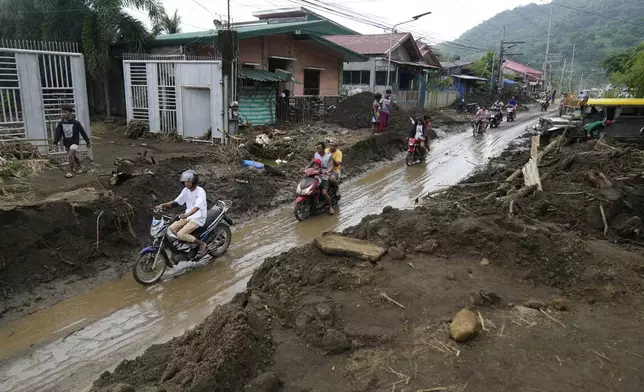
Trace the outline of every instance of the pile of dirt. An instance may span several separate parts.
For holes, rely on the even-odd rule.
[[[147,350],[144,355],[132,361],[122,361],[112,373],[106,372],[93,384],[92,392],[132,391],[139,390],[143,386],[155,386],[157,391],[225,392],[242,390],[246,382],[270,367],[273,350],[270,337],[261,321],[245,312],[239,303],[234,302],[217,308],[201,325],[182,336],[164,344],[154,346]]]
[[[99,192],[93,189],[82,189],[77,191],[52,196],[36,204],[19,206],[4,206],[0,208],[0,229],[3,234],[0,238],[0,249],[3,249],[0,271],[0,297],[6,307],[0,308],[0,315],[17,305],[10,301],[19,297],[22,293],[34,290],[37,296],[46,296],[46,292],[35,290],[54,280],[71,276],[78,278],[91,276],[108,265],[128,265],[123,259],[122,249],[138,245],[130,224],[133,213],[132,206],[125,200],[109,192]],[[30,306],[29,300],[21,306]]]
[[[363,93],[356,94],[345,99],[336,106],[337,107],[325,117],[324,121],[330,123],[337,124],[349,129],[355,129],[366,128],[370,126],[371,110],[374,99],[374,94],[370,92],[361,92]]]

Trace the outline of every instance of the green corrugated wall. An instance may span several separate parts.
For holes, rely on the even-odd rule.
[[[241,124],[245,125],[252,124],[253,126],[262,125],[274,124],[276,120],[276,83],[257,83],[253,86],[243,86],[239,94],[239,111],[241,120]]]

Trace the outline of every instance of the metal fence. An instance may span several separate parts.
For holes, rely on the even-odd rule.
[[[297,96],[288,98],[288,105],[283,98],[277,100],[277,123],[290,123],[301,124],[319,121],[346,97],[342,96]]]
[[[79,53],[78,43],[74,42],[37,41],[27,40],[18,40],[0,39],[0,48],[7,48],[40,51],[58,52],[73,53]]]

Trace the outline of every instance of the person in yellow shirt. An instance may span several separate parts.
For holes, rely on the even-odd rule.
[[[329,148],[327,148],[325,152],[331,154],[333,163],[333,167],[331,172],[329,174],[329,180],[330,184],[336,187],[336,193],[339,188],[339,182],[341,171],[341,167],[343,158],[343,154],[338,148],[338,141],[332,138],[329,142]]]

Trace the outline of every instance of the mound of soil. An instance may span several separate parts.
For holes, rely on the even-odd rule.
[[[365,128],[370,126],[371,110],[374,99],[374,94],[370,92],[361,92],[363,93],[356,94],[345,99],[336,106],[336,108],[327,115],[324,120],[329,123],[337,124],[346,128],[355,129]]]
[[[240,304],[234,302],[218,308],[197,328],[167,343],[154,346],[147,350],[144,355],[132,361],[125,361],[119,364],[113,373],[105,372],[95,383],[92,392],[113,392],[115,383],[121,390],[139,390],[143,386],[155,386],[157,391],[162,390],[169,392],[189,391],[194,392],[225,392],[242,390],[247,380],[252,379],[270,366],[273,350],[271,340],[260,320],[244,312]]]
[[[72,276],[76,278],[93,276],[107,265],[127,265],[123,258],[122,249],[138,245],[131,232],[132,207],[125,200],[109,192],[98,192],[93,189],[83,189],[77,191],[52,196],[42,202],[26,206],[8,206],[0,208],[0,243],[2,266],[0,270],[0,297],[5,306],[11,306],[10,301],[21,294],[58,279]],[[47,296],[46,292],[37,291],[38,295],[42,297]],[[1,314],[11,309],[2,307]]]

